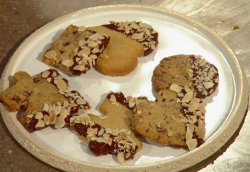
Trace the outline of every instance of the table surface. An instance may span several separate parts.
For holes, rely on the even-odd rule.
[[[236,2],[235,0],[144,0],[93,0],[91,1],[83,0],[0,0],[0,76],[6,64],[13,53],[24,39],[37,29],[47,23],[63,15],[85,8],[103,5],[124,4],[136,4],[149,5],[166,9],[187,16],[204,24],[220,35],[228,44],[232,49],[242,64],[247,76],[248,82],[250,78],[250,0],[240,0]],[[185,170],[185,172],[195,171],[208,172],[212,171],[216,172],[223,171],[236,171],[241,172],[250,170],[250,135],[249,131],[250,125],[250,117],[246,115],[244,120],[239,128],[234,135],[220,150],[210,157],[196,165]],[[2,172],[8,172],[12,171],[17,172],[35,171],[48,172],[57,172],[58,170],[42,162],[33,156],[20,146],[11,135],[5,125],[1,117],[0,119],[0,167]],[[234,29],[235,24],[239,26],[239,29]]]

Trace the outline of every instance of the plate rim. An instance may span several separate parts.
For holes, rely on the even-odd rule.
[[[147,10],[164,13],[170,15],[188,22],[188,23],[196,26],[203,30],[218,41],[223,46],[234,62],[237,71],[237,75],[239,82],[239,86],[238,90],[239,95],[236,100],[235,106],[230,115],[221,128],[202,146],[186,154],[170,159],[145,165],[127,166],[101,165],[82,161],[71,158],[52,150],[36,140],[29,135],[21,132],[13,123],[12,119],[10,118],[8,113],[2,105],[0,107],[2,117],[4,122],[11,134],[19,144],[35,157],[52,166],[65,171],[101,171],[105,170],[112,171],[128,171],[126,170],[135,171],[141,170],[152,171],[158,170],[167,171],[171,171],[182,170],[198,163],[212,155],[228,141],[238,128],[244,118],[248,103],[248,88],[246,75],[242,66],[233,51],[225,41],[215,32],[203,24],[195,20],[188,17],[172,11],[168,9],[164,9],[159,7],[154,7],[146,5],[122,4],[117,5],[108,5],[92,7],[76,11],[57,18],[39,28],[25,39],[10,58],[2,74],[0,84],[0,92],[3,92],[4,78],[11,66],[10,62],[18,58],[18,52],[22,51],[22,47],[30,41],[47,27],[58,22],[93,11],[100,10],[115,9],[113,8],[126,9],[130,8],[132,9]]]

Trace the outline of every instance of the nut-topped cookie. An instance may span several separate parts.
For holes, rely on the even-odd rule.
[[[130,117],[131,126],[133,129],[142,135],[147,137],[158,143],[165,145],[187,147],[191,150],[199,146],[203,143],[203,139],[205,135],[205,121],[204,123],[205,108],[206,104],[201,101],[201,99],[197,98],[195,92],[189,87],[177,84],[172,84],[169,89],[163,89],[158,92],[157,98],[156,102],[152,101],[144,102],[136,106],[134,110],[134,114]]]
[[[118,162],[123,165],[125,161],[132,160],[137,152],[141,150],[143,145],[139,139],[135,137],[135,133],[131,130],[129,123],[129,118],[132,114],[131,108],[135,107],[136,103],[131,103],[134,102],[140,103],[144,101],[147,101],[145,97],[136,98],[128,97],[127,100],[121,92],[113,93],[115,92],[110,92],[100,106],[99,109],[103,114],[103,116],[98,116],[90,114],[83,116],[80,121],[79,119],[75,121],[75,129],[84,141],[88,142],[88,146],[92,153],[98,156],[101,155],[111,154],[117,156]]]
[[[69,25],[61,35],[60,38],[53,42],[50,47],[45,53],[42,57],[42,61],[49,65],[50,65],[73,75],[80,75],[83,73],[85,73],[95,64],[99,57],[107,46],[109,42],[109,36],[93,31],[85,30],[85,26],[79,27],[73,25]]]
[[[195,89],[198,97],[204,98],[212,94],[216,89],[218,85],[219,79],[218,69],[212,64],[206,61],[202,56],[196,55],[177,55],[173,56],[167,57],[160,61],[159,65],[157,65],[153,73],[152,81],[154,89],[157,92],[162,89],[169,88],[172,83],[176,83],[188,86]]]
[[[90,104],[76,91],[72,90],[67,92],[66,90],[69,88],[69,84],[67,80],[60,75],[55,69],[50,69],[45,71],[44,71],[37,75],[32,77],[27,73],[22,71],[18,72],[14,75],[14,85],[4,91],[0,95],[0,102],[5,106],[7,110],[12,112],[22,110],[26,110],[19,117],[20,122],[27,128],[34,130],[39,130],[49,126],[53,126],[55,128],[61,128],[69,125],[74,117],[72,116],[78,115],[83,113],[87,110],[91,108]]]
[[[138,63],[138,57],[146,56],[155,50],[158,43],[158,33],[148,24],[134,21],[130,22],[112,22],[109,24],[87,28],[87,29],[103,33],[110,36],[110,41],[106,49],[97,62],[95,68],[100,72],[107,75],[114,76],[126,75],[132,72],[136,67]]]

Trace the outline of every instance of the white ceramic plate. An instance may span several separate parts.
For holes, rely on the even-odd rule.
[[[92,26],[104,24],[110,21],[131,21],[135,20],[144,22],[153,26],[159,33],[159,44],[156,50],[151,54],[145,57],[139,59],[139,63],[135,71],[126,76],[118,77],[112,77],[103,75],[92,69],[85,75],[78,77],[71,77],[61,74],[71,82],[71,89],[77,90],[90,102],[93,107],[89,112],[99,115],[98,109],[98,105],[105,97],[110,90],[115,91],[121,91],[126,95],[140,96],[141,95],[147,96],[151,100],[155,100],[155,94],[152,90],[151,78],[153,70],[162,58],[177,54],[198,54],[204,56],[206,60],[215,65],[219,71],[219,87],[213,95],[205,100],[208,104],[206,118],[206,128],[207,132],[205,138],[206,142],[200,147],[190,152],[183,149],[178,149],[157,144],[147,139],[143,140],[144,146],[142,150],[135,156],[134,160],[127,163],[123,166],[119,165],[114,157],[110,155],[98,157],[94,156],[88,149],[86,144],[80,141],[77,134],[72,130],[66,128],[58,130],[53,130],[49,128],[29,134],[19,122],[16,117],[16,113],[8,113],[2,105],[1,110],[3,118],[8,128],[12,134],[21,145],[35,156],[49,164],[58,168],[68,171],[82,171],[83,169],[91,171],[104,171],[104,169],[125,171],[129,170],[134,171],[142,170],[153,171],[157,168],[163,171],[174,171],[189,167],[211,155],[225,143],[235,131],[243,118],[247,103],[247,91],[246,80],[238,61],[226,43],[217,35],[206,27],[194,21],[187,18],[171,12],[144,6],[128,6],[120,5],[116,6],[108,6],[92,8],[79,11],[62,17],[53,21],[39,29],[26,39],[14,54],[4,72],[2,76],[0,92],[12,85],[8,77],[21,70],[27,71],[31,75],[37,74],[44,70],[49,69],[49,66],[41,62],[41,56],[49,46],[51,42],[56,40],[66,27],[71,24],[77,25]]]

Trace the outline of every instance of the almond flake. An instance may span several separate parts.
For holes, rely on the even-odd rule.
[[[36,125],[35,124],[35,128],[41,128],[45,126],[45,124],[43,120],[39,119]]]
[[[186,141],[186,143],[188,147],[188,148],[190,151],[196,148],[198,144],[197,140],[195,139],[190,139]]]
[[[36,120],[37,119],[42,119],[43,117],[43,113],[39,112],[35,115]]]
[[[123,165],[125,161],[124,157],[124,153],[123,152],[119,152],[121,153],[118,153],[117,158],[118,162],[122,165]]]
[[[116,102],[116,98],[115,95],[112,94],[110,97],[110,101],[115,102]]]
[[[90,117],[87,115],[85,115],[81,117],[81,121],[83,125],[84,124],[87,125],[90,120]]]
[[[94,60],[97,59],[97,56],[93,54],[89,56],[91,57],[90,58]]]
[[[43,116],[44,122],[47,126],[48,125],[50,124],[50,120],[48,115],[45,115]]]
[[[77,113],[79,115],[85,113],[86,110],[84,109],[79,109]]]
[[[84,26],[80,26],[79,28],[78,26],[78,31],[82,31],[81,32],[85,31],[86,27]]]
[[[49,82],[50,83],[52,79],[51,78],[47,78],[47,82]]]
[[[57,115],[61,112],[61,106],[55,106],[54,112],[56,116]]]
[[[134,33],[131,38],[134,39],[139,39],[143,38],[144,34],[143,32],[139,33]]]
[[[85,66],[83,65],[77,65],[72,69],[76,70],[83,71],[85,70]]]
[[[64,60],[63,59],[62,63],[64,66],[69,67],[73,66],[74,62],[72,60],[68,59]]]
[[[169,89],[176,92],[177,93],[181,92],[182,88],[182,87],[177,84],[171,84],[171,85]]]
[[[56,115],[52,112],[51,112],[49,117],[50,119],[50,124],[55,124],[56,119]]]
[[[60,114],[60,118],[61,116],[64,120],[69,114],[69,111],[67,109],[63,108],[62,107]]]
[[[105,119],[109,117],[106,115],[102,115],[98,117],[101,119]]]
[[[212,82],[203,82],[204,87],[207,89],[208,89],[214,86],[214,83]]]
[[[26,115],[26,117],[31,118],[33,118],[35,116],[31,114],[30,115]]]
[[[65,120],[63,118],[59,117],[57,117],[55,121],[55,127],[56,129],[63,128],[65,125]]]
[[[85,104],[86,104],[86,100],[85,100],[81,98],[76,100],[78,101],[76,103],[80,105]]]
[[[145,28],[152,29],[152,28],[153,27],[148,24],[140,22],[139,25],[141,28]]]
[[[55,81],[57,81],[56,84],[59,90],[65,91],[67,89],[67,85],[65,81],[63,79],[59,78]]]
[[[89,43],[88,41],[88,47],[89,47],[93,48],[98,46],[98,43],[94,41],[90,41]]]
[[[103,139],[105,138],[99,137],[98,137],[96,141],[100,143],[107,143],[107,140]]]
[[[51,59],[56,58],[56,51],[55,50],[51,50],[47,52],[45,56]]]
[[[63,107],[68,107],[69,106],[69,102],[68,101],[64,101],[63,103]]]
[[[187,92],[181,101],[182,102],[189,102],[193,97],[193,92]]]
[[[190,105],[188,109],[189,112],[193,112],[196,111],[197,107],[198,108],[199,103],[194,103]]]
[[[43,78],[47,78],[50,74],[50,72],[48,71],[44,71],[43,73],[42,71],[42,76]]]
[[[49,107],[47,103],[45,103],[43,107],[43,111],[49,112],[47,111],[49,111]]]
[[[92,34],[94,35],[89,36],[89,39],[94,40],[99,40],[97,39],[101,40],[99,39],[104,39],[104,36],[100,33],[96,32],[98,33]]]

